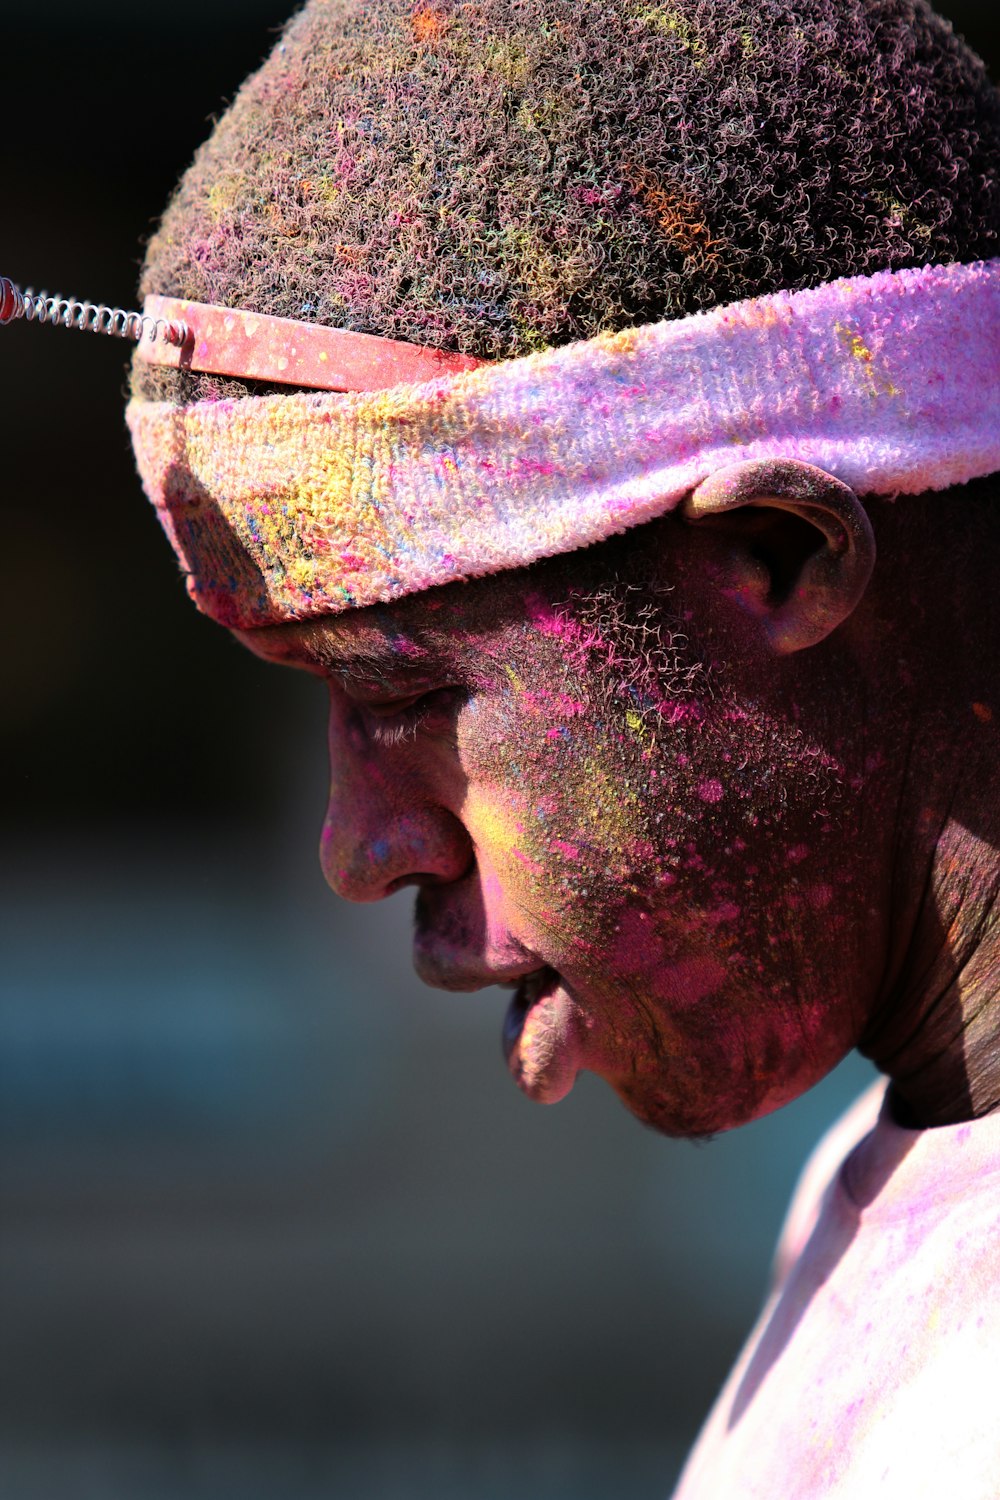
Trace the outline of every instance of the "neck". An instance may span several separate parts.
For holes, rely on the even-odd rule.
[[[920,903],[914,931],[897,979],[861,1048],[889,1075],[909,1122],[924,1126],[948,1124],[989,1114],[1000,1106],[1000,860],[995,851],[968,829],[949,820],[932,858],[930,876]]]
[[[998,483],[992,478],[945,497],[930,496],[872,510],[880,554],[887,562],[872,613],[858,624],[868,652],[867,700],[871,705],[865,744],[879,747],[881,770],[870,785],[872,823],[888,841],[879,858],[886,857],[888,938],[883,977],[859,1046],[891,1080],[901,1119],[927,1127],[971,1119],[1000,1109],[1000,789],[996,772],[1000,756],[1000,703],[994,665],[1000,641],[1000,596],[994,584]]]
[[[892,928],[895,939],[883,995],[860,1046],[891,1079],[901,1118],[920,1126],[944,1125],[985,1115],[1000,1108],[1000,803],[994,787],[998,728],[978,701],[979,718],[967,697],[947,713],[923,718],[930,728],[921,747],[911,750],[897,831]]]

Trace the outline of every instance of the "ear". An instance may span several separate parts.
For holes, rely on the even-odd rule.
[[[680,513],[689,522],[721,531],[726,543],[722,565],[725,591],[759,620],[776,653],[790,653],[821,642],[854,611],[868,584],[875,562],[875,541],[866,511],[850,487],[818,468],[795,459],[737,463],[711,475],[685,500]]]

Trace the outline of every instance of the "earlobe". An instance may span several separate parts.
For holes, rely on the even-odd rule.
[[[680,514],[690,523],[708,525],[724,534],[727,546],[724,568],[728,589],[759,620],[775,653],[787,654],[819,643],[850,616],[866,590],[875,562],[875,539],[865,508],[849,486],[815,466],[794,459],[737,463],[710,475],[685,501]]]

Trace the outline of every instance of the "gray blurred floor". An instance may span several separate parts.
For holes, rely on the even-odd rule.
[[[421,989],[409,972],[405,897],[382,909],[347,909],[326,896],[309,853],[316,805],[309,795],[288,808],[288,842],[261,866],[249,851],[156,838],[47,862],[42,851],[7,851],[0,923],[0,1497],[64,1497],[411,1497],[552,1500],[663,1495],[754,1313],[784,1203],[801,1160],[824,1125],[869,1078],[867,1067],[852,1062],[789,1111],[704,1147],[667,1142],[638,1127],[598,1081],[588,1077],[554,1110],[528,1105],[506,1076],[498,1050],[504,995],[448,996]]]
[[[0,1493],[22,1500],[53,1500],[57,1496],[83,1500],[108,1500],[109,1496],[141,1496],[145,1500],[273,1500],[329,1500],[332,1496],[373,1500],[411,1500],[415,1496],[434,1496],[436,1500],[507,1500],[529,1495],[536,1500],[586,1500],[590,1495],[621,1499],[661,1495],[680,1459],[669,1444],[631,1444],[625,1457],[616,1445],[571,1438],[543,1443],[457,1445],[411,1441],[376,1445],[345,1442],[331,1446],[247,1444],[183,1449],[88,1445],[68,1446],[53,1450],[11,1449],[0,1456]]]

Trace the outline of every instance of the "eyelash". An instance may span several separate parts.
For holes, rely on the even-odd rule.
[[[452,715],[467,696],[460,688],[436,688],[422,694],[411,703],[400,709],[393,709],[390,704],[385,706],[385,712],[376,712],[374,706],[369,706],[369,714],[372,720],[370,735],[373,744],[383,748],[395,746],[414,737],[421,726],[431,715],[438,713]]]

